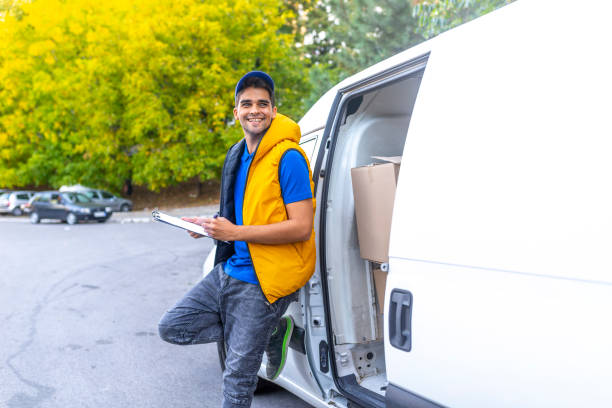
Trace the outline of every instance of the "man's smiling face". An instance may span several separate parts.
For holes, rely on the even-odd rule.
[[[276,107],[272,105],[270,95],[266,89],[260,88],[250,87],[243,90],[239,96],[238,104],[234,109],[234,115],[235,119],[239,120],[246,136],[255,137],[261,137],[269,127],[276,114]]]

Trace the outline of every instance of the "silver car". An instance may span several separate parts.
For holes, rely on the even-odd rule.
[[[85,187],[80,185],[74,186],[62,186],[58,191],[65,192],[78,192],[84,194],[95,202],[111,208],[115,212],[119,211],[124,212],[131,211],[133,204],[131,200],[116,196],[104,190]]]
[[[22,215],[23,213],[21,206],[22,204],[26,204],[35,193],[31,191],[13,191],[11,192],[5,192],[0,195],[0,213],[6,213],[18,216]]]

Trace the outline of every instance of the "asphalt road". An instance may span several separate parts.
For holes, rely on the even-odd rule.
[[[104,224],[93,223],[70,226],[60,223],[29,224],[25,218],[0,217],[0,407],[14,408],[55,407],[165,407],[219,407],[221,399],[221,374],[215,345],[175,346],[161,341],[157,335],[157,323],[163,312],[200,278],[202,264],[211,247],[209,239],[194,240],[181,230],[158,223],[143,222],[125,217]],[[252,407],[310,407],[295,396],[279,388],[256,396]]]

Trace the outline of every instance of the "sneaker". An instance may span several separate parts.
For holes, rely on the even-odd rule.
[[[275,380],[280,374],[286,362],[287,351],[293,330],[294,326],[293,319],[289,316],[283,316],[274,330],[270,338],[266,351],[267,356],[266,375],[269,380]]]

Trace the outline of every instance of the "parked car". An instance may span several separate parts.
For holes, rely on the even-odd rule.
[[[86,195],[94,201],[110,207],[115,211],[127,212],[132,210],[133,204],[131,200],[116,196],[111,193],[104,190],[91,188],[80,185],[74,185],[72,186],[62,186],[59,190],[63,192],[66,191],[80,192]]]
[[[612,76],[610,2],[540,1],[518,1],[490,14],[463,25],[343,80],[325,95],[301,119],[301,146],[311,159],[317,206],[315,217],[317,256],[315,274],[288,310],[296,325],[285,368],[275,382],[317,407],[612,407],[612,326],[608,323],[612,309],[612,197],[607,180],[612,172],[612,122],[609,117]],[[399,174],[392,172],[388,189],[395,190],[392,200],[380,199],[375,209],[390,213],[386,261],[378,262],[362,258],[351,175],[353,168],[385,166],[375,157],[402,156]],[[212,268],[214,249],[205,263],[205,274]],[[265,378],[265,358],[259,374]]]
[[[10,190],[6,190],[4,191],[0,191],[0,207],[4,208],[8,207],[8,199],[11,192]],[[9,212],[7,211],[3,212],[5,213]]]
[[[44,219],[56,219],[64,221],[71,225],[86,220],[94,220],[102,223],[108,220],[112,214],[112,209],[95,202],[83,193],[74,192],[45,191],[36,194],[31,203],[30,221],[35,224]]]
[[[10,192],[5,192],[0,195],[0,213],[11,214],[17,216],[24,214],[22,210],[21,205],[27,203],[34,194],[34,192],[30,191],[14,191]]]

